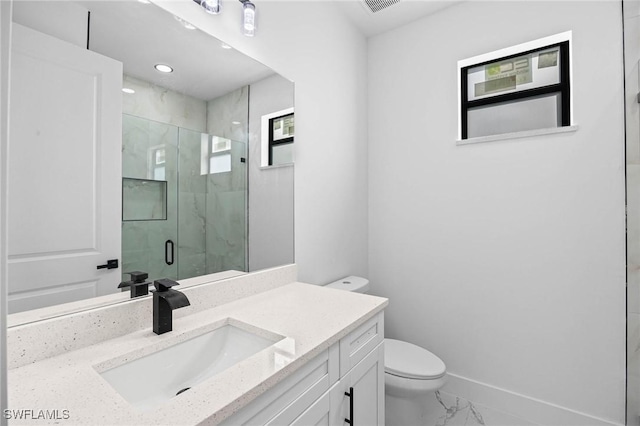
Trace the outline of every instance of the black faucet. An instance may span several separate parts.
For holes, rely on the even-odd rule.
[[[188,299],[183,293],[176,290],[171,289],[171,287],[180,284],[167,278],[154,281],[154,285],[157,289],[153,293],[153,332],[157,334],[161,334],[172,331],[172,310],[191,305]]]
[[[126,281],[119,284],[118,288],[130,287],[131,293],[131,298],[142,296],[148,294],[148,287],[150,283],[145,282],[148,277],[148,273],[138,271],[133,272],[128,273],[131,277],[131,281]]]

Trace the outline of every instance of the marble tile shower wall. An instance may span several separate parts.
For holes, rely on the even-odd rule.
[[[208,102],[207,107],[207,133],[232,140],[231,155],[232,173],[211,174],[207,176],[207,198],[206,235],[207,273],[212,273],[227,269],[247,270],[247,234],[248,230],[247,199],[247,162],[242,162],[242,158],[247,158],[249,87],[246,86]]]
[[[201,137],[202,133],[181,128],[179,138],[180,151],[179,166],[180,173],[178,186],[179,190],[178,203],[179,210],[178,225],[178,272],[179,278],[198,276],[206,273],[206,253],[205,222],[207,214],[206,204],[207,192],[207,177],[201,173]]]
[[[247,179],[246,162],[241,162],[241,158],[247,158],[247,149],[245,143],[234,141],[231,146],[232,173],[208,175],[207,180],[208,195],[207,200],[206,239],[207,273],[212,273],[224,270],[233,269],[243,271],[247,269],[247,190]]]
[[[123,112],[132,115],[167,124],[202,132],[206,132],[207,110],[206,102],[147,82],[125,74],[123,81],[123,86],[133,89],[137,92],[133,95],[123,94]]]

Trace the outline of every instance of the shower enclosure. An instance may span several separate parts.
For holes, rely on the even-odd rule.
[[[127,272],[136,271],[148,272],[150,280],[161,278],[181,279],[228,270],[247,271],[247,147],[246,143],[130,115],[123,114],[123,184],[122,239],[123,279],[128,279]]]

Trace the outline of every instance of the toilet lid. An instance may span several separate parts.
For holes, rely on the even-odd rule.
[[[396,376],[415,379],[434,379],[442,377],[446,371],[446,367],[443,361],[435,355],[423,348],[410,343],[393,339],[385,339],[385,372],[389,373]]]

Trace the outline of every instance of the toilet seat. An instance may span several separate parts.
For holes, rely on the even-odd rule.
[[[428,380],[433,380],[438,379],[444,376],[446,372],[446,367],[443,361],[435,355],[422,347],[403,341],[392,339],[385,339],[385,373],[400,377],[409,379]]]

